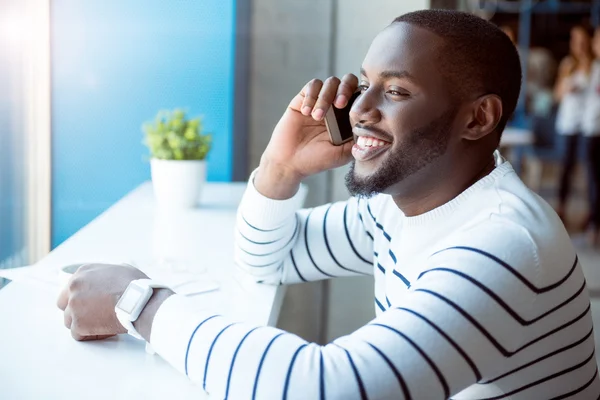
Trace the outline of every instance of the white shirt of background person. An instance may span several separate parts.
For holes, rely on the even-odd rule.
[[[591,70],[589,90],[588,91],[586,101],[585,110],[582,123],[582,133],[586,136],[600,136],[600,60],[596,60],[593,64]]]
[[[556,129],[559,135],[573,135],[582,132],[582,123],[584,116],[584,111],[588,95],[589,81],[589,77],[582,71],[577,71],[567,78],[574,89],[565,94],[560,103],[556,123]]]

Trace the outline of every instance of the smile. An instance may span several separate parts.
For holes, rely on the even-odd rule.
[[[387,150],[388,150],[391,145],[390,143],[373,137],[365,136],[359,136],[356,141],[352,149],[352,154],[355,159],[360,162],[363,162],[371,160],[377,157]]]

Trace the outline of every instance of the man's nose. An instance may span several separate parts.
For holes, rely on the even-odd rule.
[[[381,115],[378,105],[378,100],[376,94],[367,90],[360,95],[353,104],[353,105],[350,111],[350,119],[353,126],[359,123],[362,124],[373,124],[379,122]]]

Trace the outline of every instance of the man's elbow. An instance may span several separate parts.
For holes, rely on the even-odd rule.
[[[277,286],[282,284],[280,274],[278,271],[279,269],[271,272],[271,269],[261,268],[248,264],[243,258],[238,255],[236,250],[235,259],[235,266],[238,271],[249,279],[257,283],[262,284],[274,285]]]

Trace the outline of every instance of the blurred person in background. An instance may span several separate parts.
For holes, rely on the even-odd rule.
[[[586,155],[590,185],[589,189],[590,195],[590,222],[588,227],[589,233],[589,239],[592,245],[596,246],[600,245],[600,195],[599,191],[600,185],[600,27],[597,27],[592,42],[592,49],[595,59],[592,63],[590,77],[590,83],[582,125],[582,130],[583,134],[586,138],[587,151]]]
[[[528,114],[541,117],[548,117],[551,113],[554,101],[553,98],[553,85],[556,74],[556,62],[552,55],[551,51],[542,47],[534,47],[530,49],[527,65],[528,69],[526,85],[527,103]]]
[[[560,182],[559,195],[559,201],[557,212],[561,219],[565,221],[566,206],[571,184],[571,177],[577,158],[578,141],[582,133],[582,124],[584,112],[590,81],[590,73],[593,59],[590,42],[590,36],[583,26],[577,26],[571,29],[570,46],[570,54],[562,60],[559,66],[558,77],[554,91],[554,98],[559,104],[556,125],[557,134],[564,136],[563,170]]]

